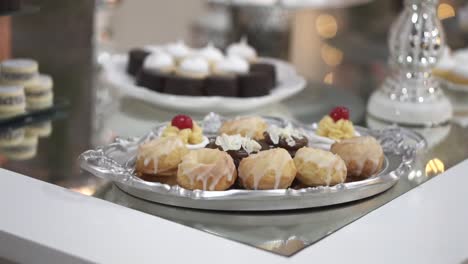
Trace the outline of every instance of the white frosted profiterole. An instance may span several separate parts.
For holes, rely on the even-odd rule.
[[[175,58],[176,62],[180,62],[182,59],[187,57],[191,55],[193,53],[192,52],[191,48],[186,45],[183,41],[178,41],[178,42],[170,44],[167,45],[165,50],[171,55]]]
[[[181,61],[177,70],[177,73],[182,76],[194,78],[203,78],[210,74],[210,68],[208,62],[204,59],[200,57],[190,57],[192,58],[187,58]]]
[[[201,49],[197,52],[197,55],[205,59],[210,63],[213,64],[218,62],[224,59],[224,56],[222,52],[211,43],[210,42],[207,46]]]
[[[248,45],[247,40],[244,36],[240,41],[239,43],[234,43],[228,46],[227,50],[227,54],[230,56],[237,56],[242,58],[250,62],[256,61],[257,57],[257,53],[254,48]]]
[[[229,56],[224,59],[216,63],[213,67],[213,71],[218,74],[244,74],[249,72],[249,63],[245,60],[237,56]]]
[[[157,52],[150,54],[144,61],[143,68],[147,70],[151,70],[163,72],[171,72],[174,70],[175,66],[175,62],[172,56],[165,52]]]

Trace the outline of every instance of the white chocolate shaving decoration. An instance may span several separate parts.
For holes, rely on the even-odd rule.
[[[305,137],[304,133],[298,129],[293,128],[291,124],[288,124],[285,128],[281,128],[275,125],[270,126],[267,130],[268,134],[269,134],[270,138],[274,144],[278,144],[280,139],[284,138],[289,146],[294,146],[296,143],[294,138],[299,139],[301,139]]]
[[[234,150],[238,150],[243,149],[249,154],[253,152],[257,152],[261,150],[261,145],[257,142],[255,140],[251,140],[250,138],[240,136],[239,134],[235,135],[231,135],[222,134],[222,135],[217,137],[215,143],[215,144],[219,146],[225,151]]]

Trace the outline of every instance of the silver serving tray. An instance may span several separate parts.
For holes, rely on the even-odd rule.
[[[249,190],[233,189],[225,191],[216,191],[188,190],[178,186],[171,186],[161,183],[144,181],[135,175],[134,170],[135,159],[138,145],[143,142],[157,136],[167,123],[161,123],[145,136],[141,138],[118,139],[112,144],[82,153],[79,157],[80,166],[84,170],[96,176],[112,181],[124,191],[136,197],[155,202],[175,206],[200,209],[231,211],[263,211],[297,209],[328,206],[349,202],[373,196],[391,188],[405,172],[413,161],[417,150],[425,145],[425,141],[419,134],[397,127],[392,127],[382,130],[370,130],[360,127],[355,128],[362,135],[372,135],[380,141],[384,150],[385,156],[383,169],[377,174],[368,179],[356,182],[345,183],[329,187],[312,187],[300,189],[260,190]],[[201,122],[206,136],[212,136],[216,134],[224,118],[218,115],[211,113]],[[272,117],[264,117],[268,123],[284,126],[288,123],[303,129],[308,133],[313,133],[316,125],[307,125]]]

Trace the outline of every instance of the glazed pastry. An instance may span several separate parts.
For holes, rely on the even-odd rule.
[[[130,50],[128,57],[128,61],[126,70],[130,75],[135,76],[141,69],[143,65],[145,58],[151,54],[151,52],[145,49],[137,48],[135,49]]]
[[[0,133],[0,146],[4,146],[4,147],[17,145],[22,142],[25,136],[25,129],[23,128],[18,128],[14,129],[10,129],[2,130]]]
[[[347,169],[347,175],[351,177],[367,178],[377,173],[381,170],[383,164],[384,156],[382,147],[375,138],[368,136],[364,136],[360,137],[356,137],[342,140],[332,145],[331,152],[340,156],[345,162]]]
[[[240,41],[239,43],[234,43],[228,46],[227,48],[227,52],[228,56],[237,56],[242,58],[246,60],[251,63],[257,60],[257,53],[254,48],[253,48],[247,44],[247,40],[244,36]]]
[[[176,64],[180,64],[180,62],[184,59],[188,57],[192,54],[192,50],[182,41],[178,41],[178,42],[170,44],[168,44],[165,48],[166,52],[168,52],[175,60]]]
[[[177,168],[183,157],[187,152],[188,150],[185,145],[179,137],[161,137],[144,143],[139,146],[137,156],[135,169],[137,173],[145,174],[163,176],[170,176],[176,174]]]
[[[258,152],[257,154],[253,154],[243,159],[240,163],[238,170],[240,183],[244,188],[257,190],[276,189],[284,189],[289,187],[293,181],[296,175],[296,168],[293,160],[287,151],[281,148],[272,149]]]
[[[339,156],[324,150],[305,147],[298,150],[294,158],[294,162],[297,169],[297,179],[307,186],[330,186],[345,182],[347,174],[347,169],[344,162]]]
[[[260,140],[264,138],[264,133],[267,128],[267,124],[262,118],[253,116],[254,117],[242,117],[231,120],[224,122],[218,132],[221,134],[233,135],[240,134],[241,136],[251,138],[256,140]]]
[[[6,60],[1,63],[1,76],[2,84],[9,85],[26,85],[34,81],[38,73],[38,64],[36,61],[29,59],[9,59],[11,60]]]
[[[32,110],[43,109],[49,107],[53,105],[53,80],[49,75],[41,74],[35,79],[35,81],[25,86],[26,104],[27,109]]]
[[[25,112],[26,105],[25,100],[26,102],[24,88],[21,86],[0,86],[0,112],[7,115],[12,113],[13,115]]]
[[[203,58],[209,62],[210,66],[212,66],[221,61],[224,59],[224,56],[222,52],[218,49],[211,43],[210,42],[207,46],[201,49],[197,52],[197,55]]]
[[[349,110],[344,107],[336,107],[331,111],[329,115],[322,118],[318,125],[318,128],[316,132],[318,136],[326,137],[336,141],[349,138],[356,136],[355,135],[354,127],[351,121],[349,121]]]
[[[137,74],[136,81],[137,85],[149,88],[151,90],[159,92],[163,92],[166,81],[168,77],[175,69],[175,63],[172,57],[166,53],[162,52],[158,52],[150,55],[145,59],[142,70]]]
[[[280,147],[285,149],[289,151],[292,157],[298,149],[299,149],[308,145],[308,140],[305,133],[298,129],[294,129],[290,123],[285,128],[281,128],[277,126],[273,125],[269,127],[264,134],[265,139],[266,143],[275,147]]]
[[[216,148],[223,151],[227,152],[233,159],[237,168],[240,162],[243,158],[248,157],[250,154],[259,152],[263,147],[256,141],[249,138],[243,137],[239,135],[229,135],[223,134],[220,136],[218,136],[210,143],[209,148]]]
[[[177,176],[177,182],[181,187],[192,190],[199,189],[199,190],[220,191],[226,190],[233,185],[237,177],[236,169],[232,158],[225,152],[215,149],[205,149],[192,150],[186,155],[183,157],[182,161],[178,167]]]
[[[189,149],[201,148],[205,147],[208,143],[208,139],[203,136],[203,132],[196,122],[193,121],[189,116],[183,115],[177,115],[172,119],[171,123],[166,126],[162,132],[160,137],[166,137],[177,136],[186,144]]]

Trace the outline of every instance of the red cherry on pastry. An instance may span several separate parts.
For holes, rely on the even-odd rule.
[[[185,115],[178,115],[174,117],[171,122],[171,125],[176,127],[181,130],[184,129],[192,129],[193,127],[193,122],[191,118],[189,116]]]
[[[349,120],[349,109],[345,107],[336,107],[334,108],[333,108],[329,115],[332,119],[336,122],[341,119]]]

